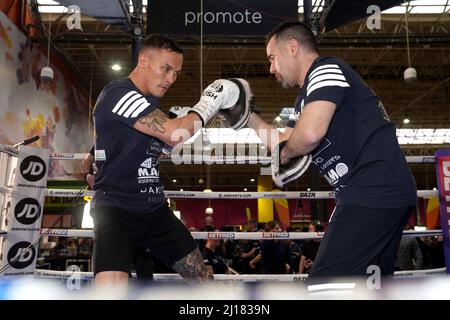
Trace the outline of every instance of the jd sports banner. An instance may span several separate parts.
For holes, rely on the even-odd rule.
[[[440,150],[435,153],[436,158],[436,162],[438,185],[439,194],[440,212],[440,217],[441,227],[443,235],[444,241],[444,248],[446,267],[447,273],[450,274],[450,205],[450,150]]]
[[[49,158],[49,150],[26,146],[19,147],[18,161],[15,171],[15,176],[10,210],[8,214],[7,237],[2,250],[3,253],[1,263],[0,274],[4,276],[9,276],[32,275],[35,269],[44,201],[46,193],[47,177]]]
[[[200,25],[203,20],[203,35],[220,35],[231,36],[235,35],[250,36],[263,36],[281,22],[288,20],[298,20],[298,0],[237,0],[203,0],[203,11],[200,0],[156,0],[149,2],[148,10],[148,33],[158,32],[173,35],[200,35]]]

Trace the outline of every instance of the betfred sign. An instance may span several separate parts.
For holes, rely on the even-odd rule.
[[[225,0],[203,0],[203,9],[200,0],[156,0],[149,2],[148,8],[148,25],[147,30],[151,33],[157,32],[172,35],[201,35],[201,25],[203,25],[203,35],[214,35],[233,36],[237,35],[248,36],[263,36],[280,23],[287,20],[298,20],[298,0],[243,0],[239,1]]]

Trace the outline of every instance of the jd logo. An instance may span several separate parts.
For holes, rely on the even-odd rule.
[[[9,265],[17,269],[22,269],[27,267],[34,261],[35,253],[35,249],[30,242],[25,241],[21,241],[12,246],[9,251],[7,257]]]
[[[24,198],[16,204],[14,211],[15,216],[18,221],[23,224],[29,225],[34,223],[40,216],[41,211],[41,207],[39,203],[36,199],[30,198]]]
[[[43,160],[40,158],[36,156],[27,156],[22,162],[20,166],[20,171],[22,175],[26,180],[34,182],[40,180],[46,173],[46,166]]]

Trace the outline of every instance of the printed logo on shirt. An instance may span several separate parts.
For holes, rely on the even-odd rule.
[[[338,155],[335,155],[325,161],[326,160],[321,157],[317,157],[317,158],[313,160],[314,164],[318,167],[323,171],[324,170],[329,166],[331,165],[337,161],[342,157]]]
[[[337,183],[341,177],[348,173],[348,166],[344,163],[341,162],[336,165],[334,169],[331,169],[327,171],[324,175],[324,176],[330,185],[333,185]]]
[[[147,158],[140,166],[138,169],[138,184],[148,183],[153,181],[159,179],[159,172],[158,163],[155,159],[151,158]]]
[[[106,154],[105,150],[95,150],[95,160],[98,161],[106,161]]]
[[[161,154],[162,150],[163,144],[157,140],[152,138],[152,140],[149,144],[146,150],[146,154],[149,155],[151,155],[157,157]]]
[[[112,110],[112,112],[118,115],[122,116],[126,118],[135,118],[150,105],[145,97],[139,93],[135,91],[130,91],[123,96],[117,103]]]

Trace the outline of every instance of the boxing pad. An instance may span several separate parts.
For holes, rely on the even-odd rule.
[[[271,166],[272,176],[274,182],[277,186],[281,188],[288,183],[299,178],[308,168],[312,160],[312,158],[310,154],[305,155],[290,159],[288,163],[280,166],[280,156],[281,150],[287,142],[287,139],[278,144],[272,152],[271,162]]]
[[[216,80],[205,88],[199,101],[195,106],[193,106],[189,112],[193,112],[197,113],[202,120],[204,126],[211,118],[215,116],[218,111],[222,108],[228,108],[234,106],[238,100],[239,96],[239,87],[233,82],[229,80],[223,79]]]
[[[222,107],[219,113],[230,127],[236,130],[246,127],[249,120],[253,105],[254,101],[254,96],[249,84],[246,80],[238,78],[232,78],[228,80],[233,82],[238,86],[239,90],[239,96],[236,104],[229,106]]]

